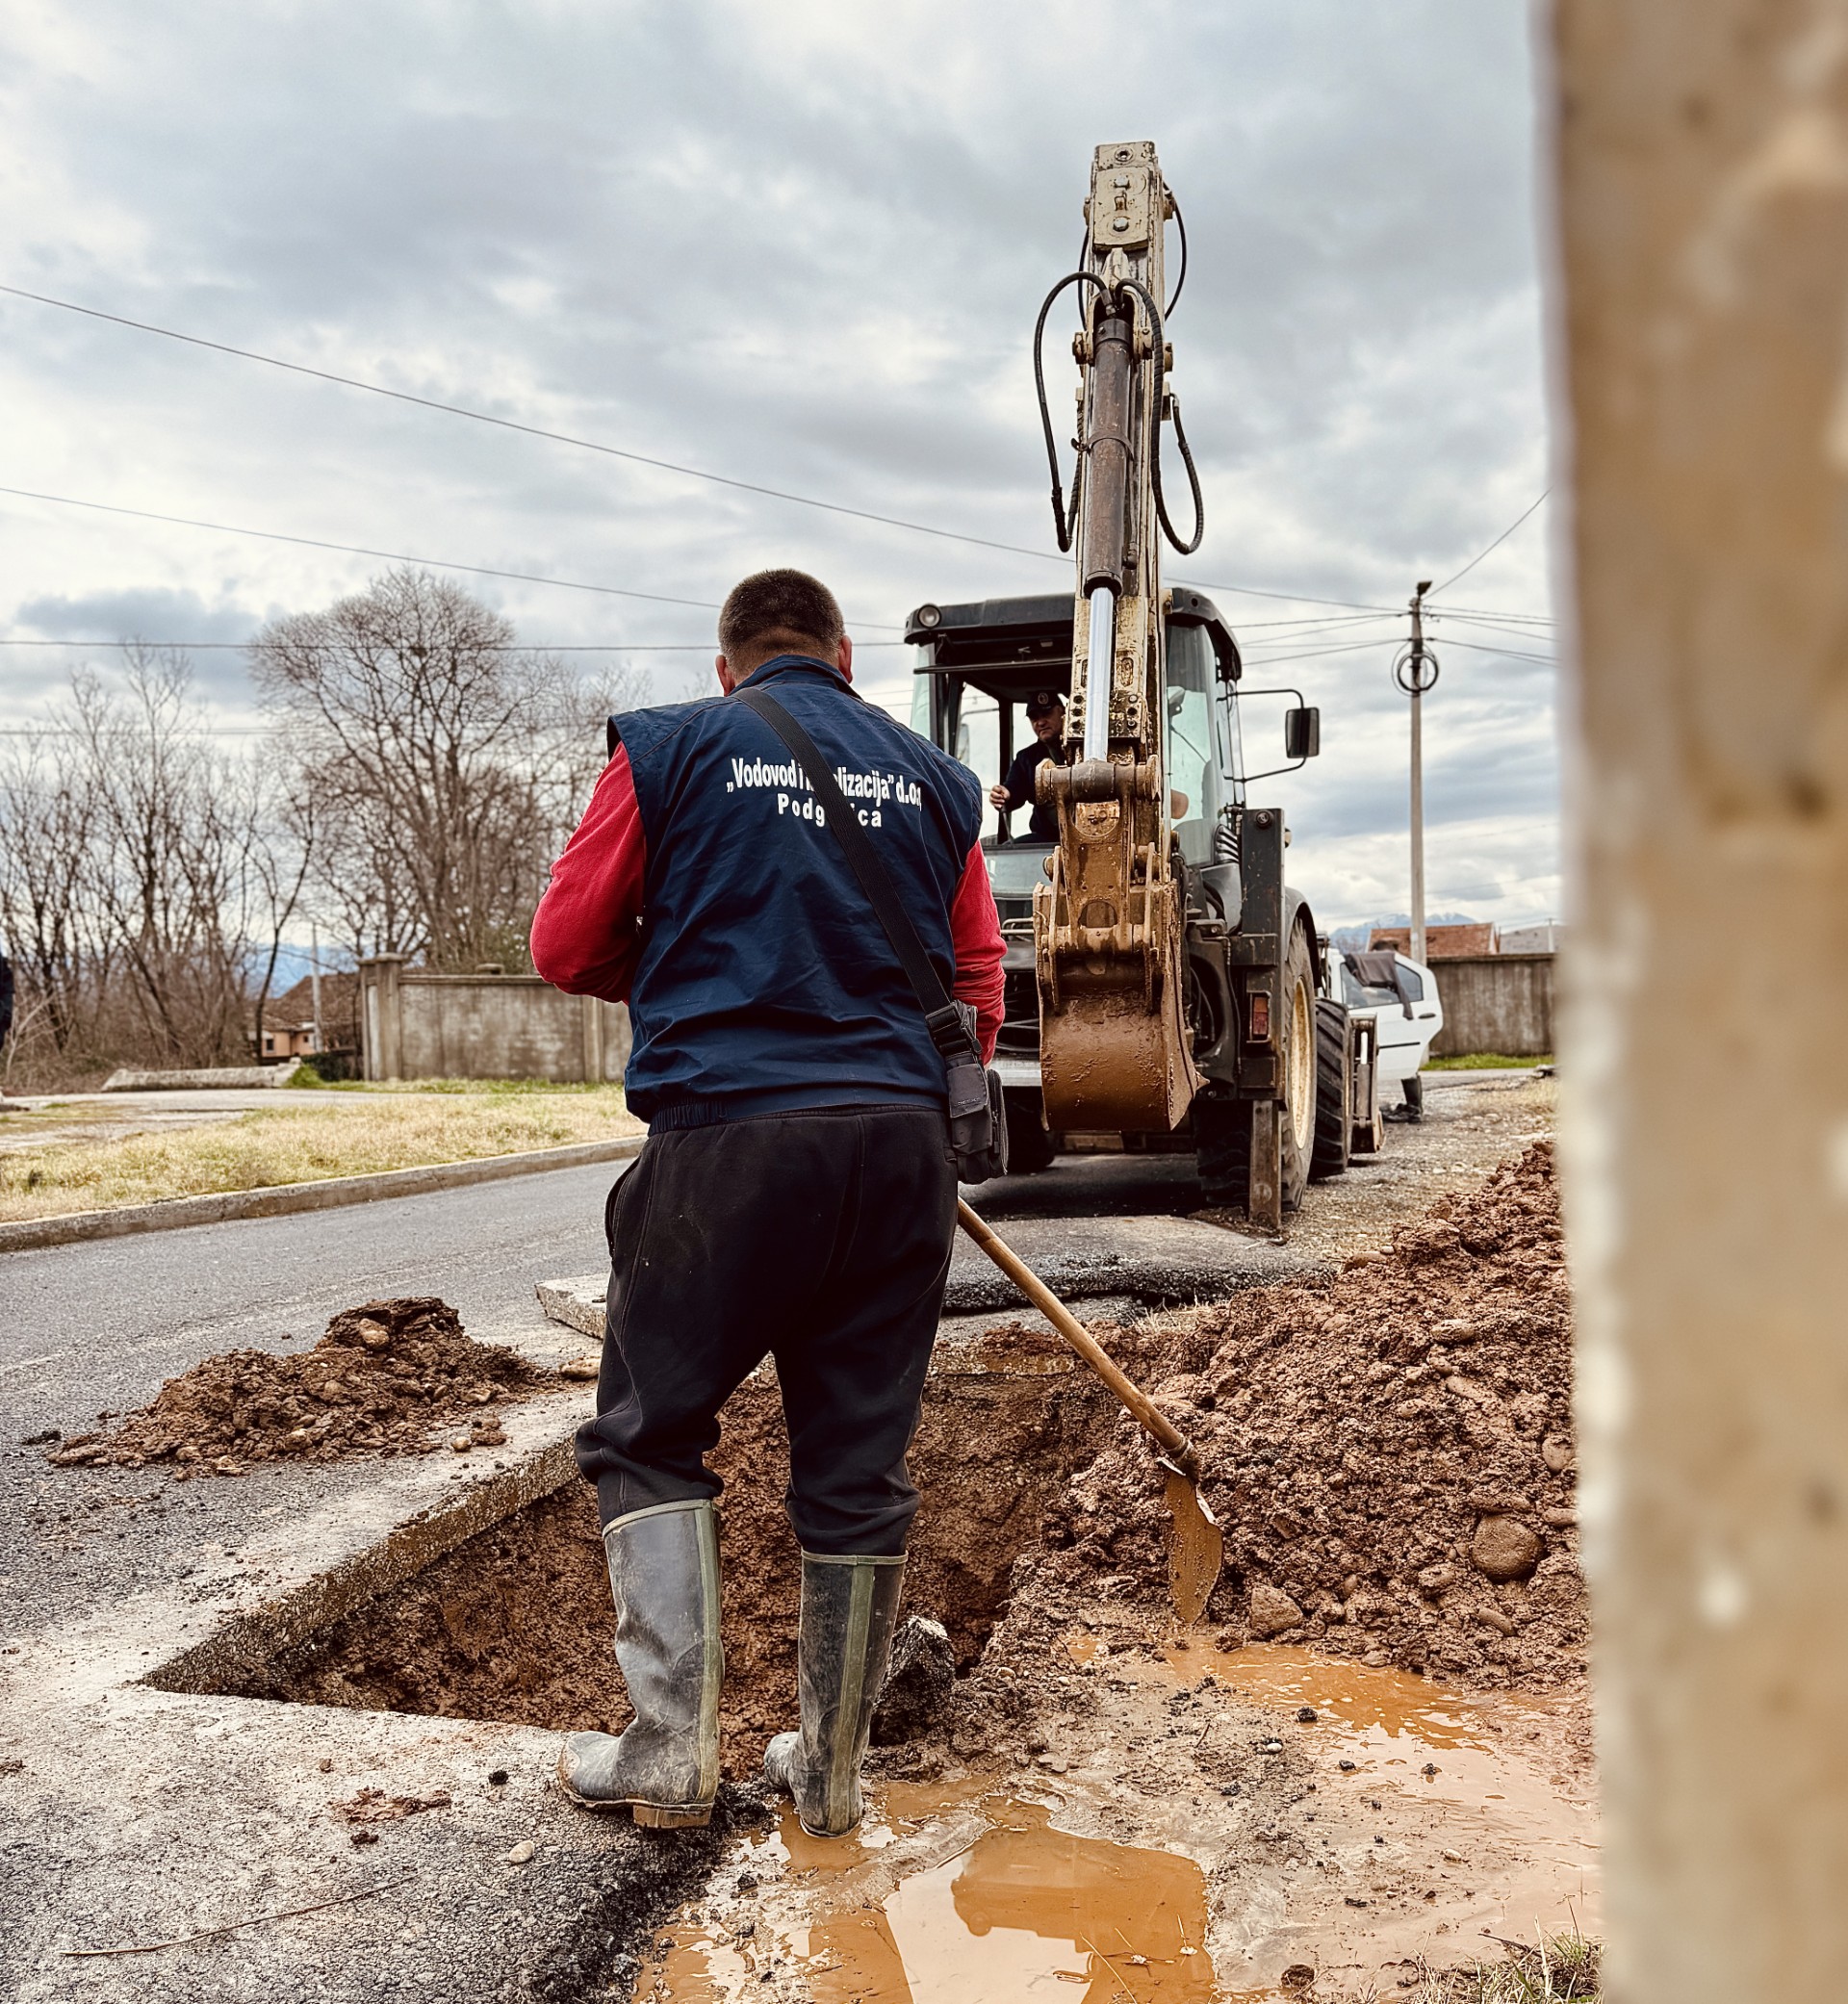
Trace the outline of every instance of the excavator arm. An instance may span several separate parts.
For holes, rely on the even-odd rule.
[[[1168,527],[1161,489],[1160,431],[1170,401],[1165,325],[1165,223],[1176,212],[1151,141],[1100,145],[1092,162],[1085,262],[1047,299],[1075,285],[1083,321],[1072,347],[1080,369],[1078,469],[1070,515],[1064,507],[1054,457],[1054,508],[1063,547],[1073,547],[1076,564],[1072,685],[1063,759],[1039,766],[1038,800],[1057,809],[1059,839],[1033,905],[1045,1114],[1053,1129],[1171,1132],[1183,1119],[1199,1086],[1185,1018],[1184,888],[1171,839],[1170,800],[1162,768],[1162,725],[1167,713],[1166,637],[1159,552],[1164,531],[1185,552],[1199,542],[1197,484],[1194,544],[1182,545]]]

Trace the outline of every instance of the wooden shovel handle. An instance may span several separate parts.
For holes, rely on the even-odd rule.
[[[1006,1274],[1178,1465],[1191,1475],[1194,1458],[1189,1440],[1130,1379],[1047,1287],[964,1201],[958,1199],[958,1222],[983,1251]]]

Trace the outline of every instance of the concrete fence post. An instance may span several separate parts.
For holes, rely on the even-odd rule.
[[[361,1028],[364,1077],[370,1082],[403,1077],[402,990],[400,977],[405,956],[380,955],[360,961]]]
[[[583,1076],[584,1082],[590,1086],[603,1082],[604,1050],[603,1007],[597,997],[586,994],[579,997]]]
[[[1571,796],[1577,903],[1564,966],[1565,1193],[1578,1307],[1582,1515],[1595,1614],[1594,1677],[1606,1800],[1610,1993],[1616,2004],[1768,2004],[1848,1992],[1848,1043],[1841,1027],[1848,962],[1848,8],[1834,0],[1554,0],[1558,364],[1569,403],[1570,560],[1577,596],[1579,752]]]

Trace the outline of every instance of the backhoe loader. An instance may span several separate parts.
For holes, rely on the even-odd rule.
[[[1285,814],[1247,797],[1249,784],[1296,767],[1319,752],[1319,714],[1293,690],[1246,688],[1236,636],[1209,597],[1161,580],[1162,541],[1189,555],[1204,530],[1199,486],[1181,425],[1166,323],[1186,275],[1167,294],[1166,225],[1180,216],[1150,141],[1100,145],[1093,156],[1083,262],[1046,295],[1034,341],[1058,545],[1075,557],[1073,593],[918,606],[906,624],[915,667],[912,725],[991,783],[1009,769],[1033,694],[1053,691],[1065,701],[1063,739],[1036,770],[1036,804],[1057,823],[1052,839],[1015,833],[1006,810],[984,841],[1007,943],[1007,1006],[997,1059],[1007,1092],[1012,1166],[1042,1169],[1061,1145],[1196,1151],[1206,1202],[1244,1209],[1255,1224],[1277,1230],[1311,1177],[1337,1173],[1376,1136],[1373,1026],[1322,991],[1321,942],[1308,902],[1285,882]],[[1077,293],[1077,463],[1067,506],[1040,358],[1047,315],[1066,290]],[[1249,772],[1242,741],[1246,708],[1283,700],[1283,763]],[[1172,528],[1163,486],[1162,440],[1170,425],[1193,492],[1194,530],[1186,543]]]

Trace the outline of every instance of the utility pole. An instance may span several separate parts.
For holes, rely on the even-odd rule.
[[[311,925],[311,982],[313,1012],[313,1040],[314,1049],[317,1055],[325,1049],[323,1027],[318,925]]]
[[[1419,581],[1410,604],[1411,638],[1395,662],[1395,681],[1410,698],[1410,958],[1423,964],[1426,958],[1423,786],[1422,782],[1422,697],[1438,681],[1438,661],[1424,644],[1423,600],[1431,587],[1431,580]]]

